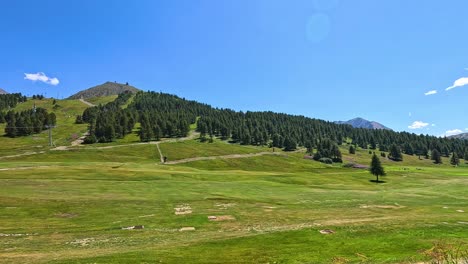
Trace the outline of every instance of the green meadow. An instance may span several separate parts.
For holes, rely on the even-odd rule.
[[[347,147],[343,146],[344,164],[327,165],[304,158],[306,151],[284,152],[263,147],[243,146],[216,140],[212,143],[201,143],[196,139],[160,142],[161,153],[172,161],[208,156],[214,159],[189,161],[176,164],[161,164],[156,144],[137,144],[135,134],[115,143],[70,147],[71,133],[79,134],[86,131],[86,125],[75,125],[73,115],[87,106],[77,100],[58,101],[61,108],[56,109],[58,125],[54,132],[57,145],[69,146],[67,150],[53,150],[47,146],[47,133],[24,138],[2,138],[0,148],[0,263],[326,263],[432,263],[435,251],[467,253],[468,235],[468,166],[463,163],[458,167],[450,166],[446,157],[441,166],[415,156],[404,156],[403,163],[380,158],[387,172],[382,185],[370,182],[373,178],[366,169],[347,168],[342,165],[349,162],[368,165],[372,157],[367,150],[358,150],[355,155],[347,155]],[[52,103],[46,100],[40,103],[52,109]],[[31,107],[28,102],[18,107]],[[240,154],[232,159],[225,156]]]

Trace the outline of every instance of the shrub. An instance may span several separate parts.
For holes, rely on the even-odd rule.
[[[329,158],[320,158],[319,161],[326,164],[332,164],[333,162],[333,160]]]

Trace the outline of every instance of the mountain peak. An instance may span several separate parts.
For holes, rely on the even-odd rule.
[[[391,129],[377,122],[373,121],[369,121],[365,119],[360,117],[357,117],[347,121],[338,121],[334,123],[343,124],[347,124],[352,126],[356,128],[377,129],[382,129],[391,130]]]
[[[85,99],[95,97],[107,96],[112,95],[117,95],[121,93],[128,92],[136,93],[141,90],[132,86],[127,83],[125,84],[114,82],[109,82],[109,81],[99,85],[95,86],[85,90],[83,90],[69,97],[68,99],[81,99],[81,98]]]
[[[0,88],[0,94],[8,94],[8,92],[3,89]]]
[[[468,133],[463,133],[459,134],[450,136],[447,137],[449,138],[460,139],[464,139],[468,140]]]

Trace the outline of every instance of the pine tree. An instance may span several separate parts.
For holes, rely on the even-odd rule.
[[[288,136],[288,137],[285,138],[284,145],[284,150],[287,151],[291,151],[296,150],[297,146],[297,145],[296,141],[292,139],[292,138]]]
[[[369,171],[371,171],[369,172],[375,176],[376,176],[376,181],[378,184],[379,180],[379,176],[385,176],[386,174],[384,169],[381,164],[380,160],[374,152],[371,163]]]
[[[349,148],[349,154],[355,154],[355,148],[352,144]]]
[[[5,132],[8,137],[16,137],[17,135],[16,121],[16,117],[13,111],[9,111],[7,115],[7,124],[5,128]]]
[[[388,157],[393,160],[396,161],[402,161],[403,159],[400,148],[397,145],[393,144],[392,144],[390,148],[389,154]]]
[[[465,149],[464,157],[465,163],[468,163],[468,148]]]
[[[460,162],[458,156],[454,151],[453,153],[450,160],[451,165],[458,166]]]
[[[440,152],[436,149],[434,149],[431,154],[431,158],[434,162],[436,164],[442,164],[442,161]]]

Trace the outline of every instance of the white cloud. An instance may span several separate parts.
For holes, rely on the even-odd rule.
[[[468,85],[468,77],[464,77],[457,79],[453,84],[453,85],[445,89],[447,91],[455,88],[460,87],[467,85]]]
[[[418,129],[423,128],[429,125],[429,123],[421,122],[423,121],[416,121],[411,125],[407,127],[410,129]]]
[[[432,127],[435,127],[437,125],[435,124],[431,124]]]
[[[51,78],[47,76],[42,72],[37,72],[39,73],[24,73],[25,75],[24,79],[34,81],[40,81],[54,86],[59,84],[59,80],[56,78]]]
[[[423,94],[426,95],[426,96],[429,95],[437,94],[437,90],[433,90],[429,91]]]
[[[465,128],[466,131],[468,131],[468,128]]]
[[[412,115],[412,113],[410,112],[408,114],[410,118]]]
[[[463,131],[459,129],[452,129],[454,130],[449,130],[445,132],[444,136],[451,136],[463,133]]]

